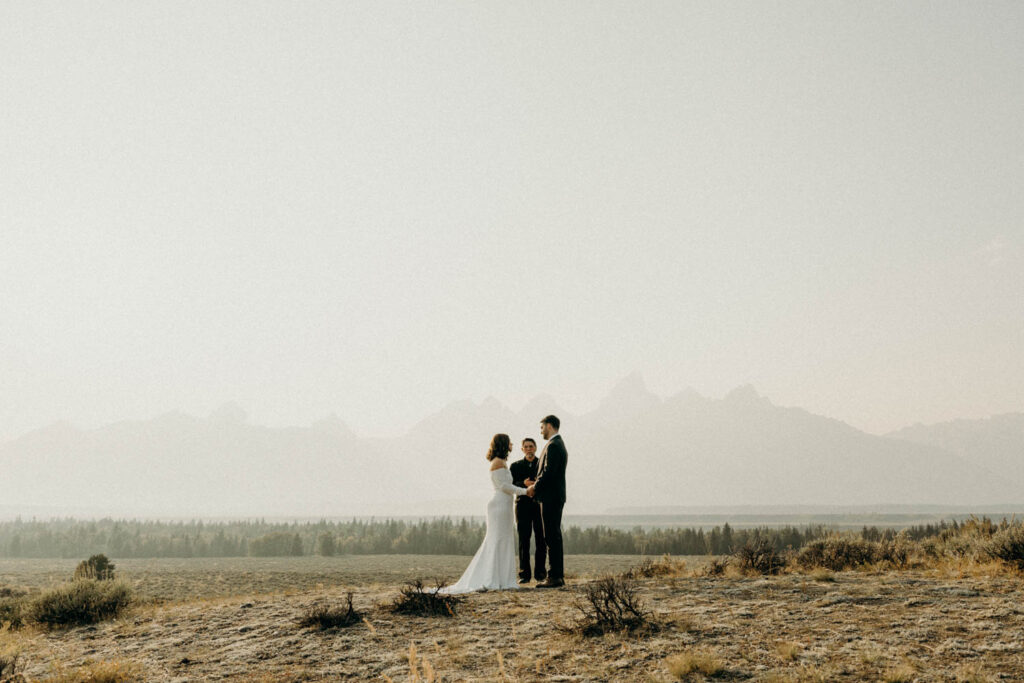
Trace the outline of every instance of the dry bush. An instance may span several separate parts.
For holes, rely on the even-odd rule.
[[[447,584],[441,580],[436,580],[434,588],[426,588],[421,579],[417,579],[400,589],[400,593],[388,607],[392,613],[419,616],[454,616],[456,609],[463,599],[459,596],[443,594],[439,592]]]
[[[736,560],[736,565],[742,572],[762,574],[778,574],[785,566],[786,562],[784,558],[766,538],[750,538],[741,546],[732,552],[732,557]]]
[[[0,682],[5,683],[13,683],[23,681],[24,677],[17,672],[21,658],[20,653],[17,649],[10,648],[0,653]]]
[[[907,569],[921,564],[920,557],[923,552],[920,545],[909,538],[905,532],[900,532],[895,538],[878,542],[875,551],[875,562],[885,563],[898,570]]]
[[[835,536],[827,538],[814,540],[803,547],[796,555],[796,563],[805,569],[822,568],[834,571],[840,571],[874,563],[878,557],[878,544],[857,537],[843,536]]]
[[[995,532],[984,545],[984,552],[990,557],[1006,563],[1020,570],[1024,570],[1024,525],[1016,524]]]
[[[634,581],[619,577],[609,576],[585,584],[578,589],[575,595],[574,606],[580,614],[574,623],[561,628],[564,632],[588,636],[598,636],[606,633],[619,632],[654,631],[658,626],[653,620],[652,614],[645,608],[639,596]]]
[[[0,597],[0,628],[6,626],[14,631],[24,626],[24,612],[25,598],[21,595],[10,595],[6,597]]]
[[[703,576],[716,577],[723,576],[730,564],[730,558],[726,557],[727,558],[711,558],[708,563],[703,569]]]
[[[315,604],[309,608],[299,621],[301,627],[323,630],[347,627],[363,621],[363,615],[354,608],[352,592],[347,592],[346,597],[346,606],[332,607],[324,603]]]
[[[927,557],[934,560],[976,561],[984,556],[983,539],[975,536],[954,534],[948,535],[944,532],[939,536],[926,539],[922,542],[922,547]]]
[[[988,518],[971,517],[956,528],[945,529],[936,537],[925,539],[921,544],[927,556],[934,559],[945,559],[977,561],[991,557],[988,552],[988,542],[997,532],[1009,528],[1009,523],[1004,519],[998,526]]]
[[[147,680],[137,663],[123,661],[100,661],[98,662],[88,662],[81,666],[70,670],[59,668],[57,672],[46,678],[40,679],[39,683],[133,683]]]
[[[87,579],[104,580],[113,580],[115,576],[115,566],[104,554],[96,554],[80,562],[75,569],[73,576],[73,580]]]
[[[53,589],[44,593],[27,604],[24,609],[25,620],[50,628],[96,623],[103,620],[115,617],[132,603],[132,591],[127,584],[119,581],[79,580]]]
[[[725,673],[725,666],[722,660],[709,651],[694,650],[685,652],[666,659],[666,664],[671,675],[680,680],[687,680],[697,675],[702,675],[708,677],[715,677]]]
[[[626,579],[682,576],[686,569],[686,560],[672,558],[668,553],[657,560],[645,559],[640,564],[630,568],[621,575]]]

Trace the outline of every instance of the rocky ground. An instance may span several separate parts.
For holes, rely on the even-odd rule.
[[[949,570],[791,574],[774,577],[699,577],[692,564],[681,576],[638,579],[639,595],[660,626],[651,632],[585,637],[561,630],[581,615],[574,603],[580,587],[602,572],[598,561],[589,572],[581,572],[566,589],[495,592],[469,595],[453,617],[418,617],[393,615],[382,606],[396,596],[402,580],[385,580],[314,585],[282,592],[221,596],[142,605],[124,617],[101,625],[50,632],[30,629],[0,633],[0,647],[18,647],[27,679],[41,679],[94,662],[113,661],[138,672],[139,679],[160,681],[255,680],[273,681],[334,680],[557,681],[643,681],[700,680],[705,674],[683,672],[699,663],[717,680],[794,681],[949,681],[1024,680],[1024,594],[1020,577],[1010,574],[963,576]],[[296,621],[315,603],[341,604],[348,590],[366,619],[348,628],[320,631],[299,627]]]

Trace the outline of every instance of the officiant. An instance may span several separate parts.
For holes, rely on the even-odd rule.
[[[519,559],[519,584],[528,584],[531,580],[530,547],[532,534],[536,550],[534,570],[531,575],[539,582],[545,580],[547,575],[545,567],[546,559],[546,544],[544,538],[540,504],[528,495],[518,495],[515,504],[515,513],[518,533]],[[539,464],[536,454],[537,446],[535,440],[528,437],[522,440],[521,449],[525,457],[508,466],[515,486],[528,487],[536,480]]]

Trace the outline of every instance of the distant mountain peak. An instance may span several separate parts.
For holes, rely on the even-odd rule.
[[[610,394],[629,394],[633,395],[640,394],[648,394],[646,383],[640,371],[634,371],[618,381],[613,387]]]
[[[69,437],[74,437],[84,433],[84,430],[76,426],[68,420],[58,420],[18,437],[16,440],[27,439],[51,439]]]
[[[312,423],[312,428],[316,430],[330,433],[338,435],[351,436],[355,436],[352,431],[345,422],[338,417],[336,413],[331,414]]]
[[[248,418],[247,412],[236,403],[232,402],[227,402],[210,413],[209,418],[211,421],[234,424],[242,424],[246,422]]]
[[[488,395],[481,403],[479,407],[490,410],[497,409],[503,410],[506,408],[496,397]]]
[[[674,399],[706,399],[706,397],[701,394],[691,386],[687,386],[673,396]]]
[[[640,371],[635,371],[617,382],[600,405],[607,407],[614,407],[648,405],[661,402],[661,399],[649,391]]]
[[[653,409],[662,403],[662,399],[648,390],[642,376],[639,372],[633,372],[618,382],[600,403],[594,414],[621,422],[631,420],[646,411]]]
[[[770,400],[760,394],[752,384],[745,384],[735,388],[726,394],[723,400],[730,403],[744,405],[771,405]]]
[[[561,416],[564,412],[558,405],[553,397],[548,394],[541,394],[534,397],[527,402],[519,412],[520,416],[530,418],[538,422],[544,417],[550,414]]]

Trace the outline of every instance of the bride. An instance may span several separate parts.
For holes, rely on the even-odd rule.
[[[496,434],[492,439],[487,455],[490,464],[490,478],[495,491],[487,507],[486,532],[482,544],[458,582],[451,586],[440,589],[441,593],[455,594],[484,590],[517,589],[516,556],[516,546],[513,511],[513,495],[527,495],[527,489],[513,485],[511,475],[506,465],[507,458],[512,449],[510,438],[505,434]]]

